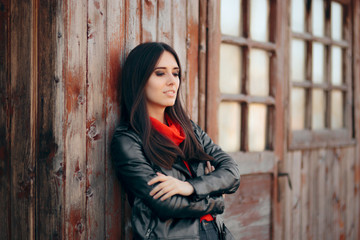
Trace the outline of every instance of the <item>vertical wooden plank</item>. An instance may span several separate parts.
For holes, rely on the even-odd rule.
[[[59,137],[63,124],[62,120],[63,110],[63,95],[61,98],[61,103],[57,102],[57,89],[62,89],[61,85],[63,84],[61,73],[56,72],[57,66],[63,62],[58,60],[57,51],[63,51],[62,36],[62,31],[57,31],[56,22],[61,19],[62,13],[58,3],[51,1],[39,1],[38,61],[38,90],[39,94],[38,101],[38,106],[39,110],[38,119],[39,150],[37,163],[36,180],[36,239],[62,239],[62,209],[63,205],[62,184],[62,176],[63,170],[61,166],[63,158],[62,143],[63,139]],[[56,159],[60,159],[59,163]]]
[[[194,121],[198,122],[198,92],[199,88],[198,67],[198,57],[199,27],[199,1],[187,1],[187,35],[186,39],[187,51],[187,66],[186,64],[187,72],[187,93],[186,97],[187,107],[191,117]]]
[[[332,172],[333,174],[331,181],[332,180],[332,213],[333,213],[332,218],[332,225],[333,235],[332,235],[334,239],[340,239],[340,210],[341,212],[340,205],[340,165],[339,154],[336,149],[332,150],[333,160]]]
[[[106,232],[104,238],[114,240],[121,239],[121,237],[123,222],[127,220],[122,217],[121,200],[121,187],[119,181],[117,180],[111,164],[111,158],[109,148],[113,133],[119,118],[118,86],[120,77],[121,65],[125,57],[125,30],[123,26],[125,26],[125,0],[107,0],[107,15],[106,26],[107,42],[106,46],[107,50],[106,65],[107,72],[106,81],[106,152],[105,150],[106,160],[105,164],[106,178],[105,210],[106,214],[105,224]]]
[[[291,176],[293,189],[292,190],[292,196],[291,203],[292,213],[291,211],[292,217],[292,222],[291,220],[292,228],[291,226],[292,232],[290,240],[291,239],[296,240],[300,239],[301,219],[301,205],[302,207],[301,200],[301,170],[300,172],[301,166],[301,161],[302,155],[301,151],[296,151],[291,155],[293,156],[292,161]]]
[[[105,117],[106,115],[105,93],[106,69],[106,22],[107,16],[105,0],[88,1],[87,40],[87,79],[86,108],[86,148],[87,156],[86,167],[87,171],[86,178],[86,199],[87,239],[103,239],[105,235],[105,165],[106,121]]]
[[[355,161],[356,161],[354,157],[355,155],[355,148],[351,147],[347,149],[346,148],[345,161],[345,174],[344,178],[346,179],[346,194],[345,213],[346,217],[345,222],[345,239],[355,239],[355,217],[359,219],[359,217],[354,210],[356,210],[355,191]]]
[[[343,149],[338,149],[338,159],[340,166],[339,175],[339,217],[338,221],[339,229],[339,239],[345,239],[346,237],[346,202],[347,188],[346,175],[349,174],[351,175],[351,172],[347,172],[347,161],[350,161],[350,159],[346,159],[347,154],[345,153],[349,150],[346,148],[341,148]]]
[[[198,123],[201,128],[205,130],[206,108],[206,71],[207,41],[207,0],[199,0],[199,11],[200,9],[199,18],[199,80],[198,103]]]
[[[218,108],[215,106],[218,106],[220,102],[219,83],[219,67],[220,45],[221,41],[220,24],[220,0],[215,0],[213,1],[208,1],[207,7],[208,11],[208,31],[207,54],[208,55],[207,62],[207,93],[206,100],[207,104],[206,115],[206,131],[211,138],[217,143],[218,137]]]
[[[310,201],[309,208],[309,219],[308,221],[310,225],[309,232],[309,239],[316,239],[317,237],[318,223],[317,217],[318,219],[318,204],[317,206],[318,201],[317,197],[318,197],[317,193],[318,189],[317,178],[318,172],[317,165],[317,161],[318,155],[316,150],[312,150],[314,151],[310,151],[310,156],[309,163],[310,161],[309,178],[309,203]]]
[[[126,55],[135,47],[141,42],[141,1],[139,0],[125,0],[125,15],[126,41],[126,45],[125,47],[126,51]]]
[[[326,194],[325,190],[326,180],[326,175],[325,177],[326,171],[325,167],[326,151],[323,149],[318,149],[320,150],[315,150],[318,152],[316,161],[317,163],[317,170],[318,168],[317,177],[317,207],[318,211],[317,218],[318,223],[317,224],[318,228],[317,230],[318,236],[317,234],[317,239],[325,239],[325,235],[326,231],[327,231],[325,222],[326,218],[326,213],[327,209],[325,207],[324,202],[326,202]]]
[[[147,0],[145,1],[141,1],[142,3],[142,34],[141,41],[143,42],[147,42],[156,41],[157,35],[157,1],[155,0]]]
[[[354,94],[354,128],[355,126],[354,132],[355,132],[354,136],[357,142],[356,146],[355,157],[355,184],[354,188],[355,196],[355,211],[357,216],[355,220],[355,234],[354,234],[357,239],[360,239],[360,184],[360,143],[359,145],[360,137],[360,98],[359,94]],[[360,93],[360,68],[357,66],[360,66],[360,42],[357,40],[360,39],[360,1],[352,1],[353,17],[353,34],[352,38],[353,48],[353,78],[353,89],[354,93]]]
[[[126,27],[125,38],[125,51],[126,55],[135,47],[140,43],[141,39],[142,32],[141,23],[141,0],[132,1],[134,0],[125,0],[125,23]],[[131,216],[131,211],[130,207],[127,202],[125,194],[123,190],[121,193],[122,215],[122,239],[130,239],[132,238],[130,218]]]
[[[333,163],[334,159],[331,150],[327,150],[326,157],[326,170],[327,168],[326,175],[326,179],[325,190],[326,194],[325,201],[325,208],[329,210],[326,211],[326,218],[325,223],[326,229],[333,229],[333,224],[332,220],[333,216],[333,211],[328,209],[332,209],[332,200],[333,194],[332,196],[333,188],[332,180],[333,176],[333,170],[332,172],[333,167]],[[328,230],[325,234],[326,239],[331,239],[333,236],[333,232]]]
[[[172,8],[173,35],[172,44],[179,57],[180,62],[182,67],[181,92],[180,99],[182,102],[183,106],[187,106],[187,101],[186,97],[188,93],[187,88],[188,90],[188,73],[186,68],[187,64],[186,57],[187,50],[186,41],[186,24],[187,20],[186,18],[187,6],[187,2],[182,0],[172,0],[173,5]]]
[[[157,41],[163,42],[172,45],[172,1],[162,0],[158,0],[157,5],[158,8],[157,11],[158,18],[157,23]]]
[[[11,69],[11,128],[10,139],[11,145],[10,149],[11,155],[11,201],[11,238],[16,239],[33,239],[34,227],[34,179],[35,181],[34,151],[32,142],[34,121],[31,120],[33,107],[32,85],[34,80],[33,71],[33,40],[34,22],[32,1],[15,0],[11,2],[11,21],[10,25],[11,33]]]
[[[55,183],[55,191],[59,194],[57,199],[55,201],[54,206],[56,206],[55,215],[57,216],[55,224],[59,233],[57,236],[60,240],[64,237],[65,231],[65,185],[66,177],[65,173],[66,169],[65,148],[65,136],[64,132],[65,128],[65,92],[66,70],[64,62],[67,56],[65,44],[66,40],[66,4],[62,1],[57,1],[56,8],[56,34],[57,36],[56,40],[55,73],[54,100],[55,98],[54,128],[54,137],[57,147],[53,160],[53,167],[54,171],[53,176],[53,180]]]
[[[66,178],[64,191],[65,199],[65,231],[64,235],[71,239],[86,239],[86,194],[86,157],[86,92],[87,50],[87,0],[69,0],[65,2],[65,12],[66,16],[65,25],[65,59],[64,63],[65,79],[65,123],[64,130],[65,144],[64,148],[65,154],[65,174]]]
[[[284,220],[283,235],[283,239],[291,239],[292,235],[292,193],[291,189],[287,186],[285,188],[285,193],[284,214]],[[284,168],[287,173],[288,173],[290,178],[292,179],[292,171],[293,155],[291,152],[286,154],[286,158],[284,160]]]
[[[0,85],[0,157],[0,196],[2,196],[0,200],[0,209],[4,209],[0,213],[0,229],[3,229],[1,234],[4,239],[10,239],[11,228],[10,230],[11,222],[10,213],[10,180],[10,157],[10,124],[11,114],[10,110],[11,98],[10,83],[11,85],[10,76],[10,51],[11,47],[10,42],[10,0],[0,0],[0,6],[2,10],[0,12]]]
[[[309,207],[308,209],[309,203],[309,185],[312,184],[309,180],[309,170],[310,160],[309,162],[310,156],[310,152],[308,151],[303,151],[301,167],[301,227],[300,231],[301,239],[304,240],[309,239],[308,235],[309,233]]]

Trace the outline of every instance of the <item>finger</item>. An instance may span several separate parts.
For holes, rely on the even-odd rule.
[[[167,176],[159,172],[157,172],[157,175],[160,176]]]
[[[163,182],[159,184],[150,191],[150,195],[152,196],[156,194],[156,193],[160,191],[167,186],[168,186],[168,184],[165,180],[165,182]]]
[[[209,172],[209,171],[207,167],[205,167],[205,174],[208,174]]]
[[[157,199],[171,191],[174,190],[172,187],[167,187],[165,188],[164,188],[157,192],[153,197],[155,199]]]
[[[155,177],[152,179],[146,184],[151,185],[152,185],[160,181],[162,181],[160,182],[166,181],[167,176],[163,175],[160,176],[160,175],[156,177]]]
[[[209,160],[208,162],[207,160],[207,167],[210,171],[211,170],[211,166],[212,167]]]
[[[211,172],[215,171],[215,170],[214,166],[211,166]]]
[[[177,194],[177,192],[175,189],[167,193],[160,198],[161,201],[163,201]]]

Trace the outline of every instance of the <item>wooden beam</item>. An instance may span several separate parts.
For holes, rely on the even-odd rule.
[[[206,97],[207,101],[206,120],[206,131],[213,140],[217,143],[218,137],[218,106],[220,102],[219,83],[219,69],[220,45],[221,41],[220,24],[220,0],[216,0],[212,1],[208,1],[207,9],[208,11],[207,19],[208,23],[208,31],[207,54],[207,93]]]
[[[105,172],[106,130],[106,95],[106,79],[107,75],[106,56],[106,24],[107,14],[106,7],[107,1],[103,0],[95,1],[88,1],[87,24],[87,49],[86,104],[86,189],[85,193],[86,199],[86,221],[87,225],[86,230],[87,239],[100,239],[105,237],[105,197],[106,192],[105,183]]]
[[[353,27],[353,34],[352,38],[353,50],[353,58],[352,62],[353,70],[352,76],[353,80],[353,86],[354,100],[353,98],[354,106],[354,130],[353,135],[357,142],[355,154],[355,185],[354,189],[355,193],[355,211],[358,217],[360,214],[360,159],[360,104],[360,97],[358,93],[360,92],[360,41],[359,43],[360,35],[360,2],[356,0],[352,1]],[[360,220],[357,216],[355,224],[355,238],[360,239]]]
[[[10,159],[11,165],[11,169],[10,173],[11,179],[11,195],[10,199],[11,205],[11,238],[18,239],[35,239],[35,196],[34,192],[35,180],[35,157],[36,155],[34,147],[34,129],[36,122],[30,118],[35,115],[36,107],[33,105],[36,97],[36,93],[32,91],[37,84],[36,74],[34,73],[36,66],[34,55],[36,46],[33,41],[37,41],[36,28],[34,21],[37,17],[32,1],[25,1],[15,0],[11,2],[11,20],[10,24],[11,58],[11,81],[10,93],[11,99],[11,122],[10,139],[11,145],[10,149],[11,155]]]
[[[199,115],[198,122],[199,126],[203,129],[205,129],[206,111],[206,84],[207,78],[206,73],[207,43],[207,0],[200,0],[199,3],[199,50],[198,48],[199,54],[199,81],[198,104],[198,111]]]
[[[275,51],[276,49],[276,44],[271,42],[261,42],[252,40],[248,38],[243,37],[239,37],[227,35],[222,35],[221,40],[223,43],[227,43],[240,46],[247,46],[250,48],[256,48],[265,50],[270,51]]]
[[[121,71],[121,67],[124,62],[125,56],[125,30],[123,26],[125,26],[125,11],[121,11],[121,9],[125,9],[125,0],[108,0],[106,6],[106,60],[106,113],[106,141],[106,146],[110,146],[111,141],[114,130],[119,122],[120,107],[119,104],[119,82]],[[105,211],[106,215],[105,220],[105,235],[107,239],[114,240],[124,238],[125,233],[122,235],[125,230],[125,226],[128,225],[129,219],[125,217],[124,203],[121,198],[123,190],[118,179],[116,178],[111,161],[110,148],[106,147],[105,152],[105,180],[106,184],[105,207]]]
[[[192,119],[196,122],[198,122],[199,116],[198,106],[199,102],[198,100],[199,84],[199,75],[198,71],[199,65],[199,53],[198,49],[199,45],[199,1],[187,1],[187,7],[186,5],[187,13],[187,21],[186,28],[187,26],[186,43],[187,62],[184,66],[187,70],[187,93],[186,100],[187,104],[186,108]]]
[[[223,101],[230,101],[243,102],[248,104],[253,103],[259,103],[269,105],[275,105],[275,101],[274,97],[268,96],[253,96],[241,94],[221,94],[220,100]]]
[[[63,62],[65,98],[64,129],[64,166],[66,179],[64,185],[64,194],[65,198],[64,215],[65,226],[63,235],[73,239],[86,239],[87,230],[86,213],[86,179],[87,168],[86,163],[86,134],[86,111],[87,57],[87,27],[88,29],[87,14],[88,6],[86,0],[68,0],[65,4],[64,13],[66,17],[64,21],[65,50],[65,61]]]
[[[63,83],[62,72],[59,68],[62,64],[62,54],[57,53],[64,51],[63,44],[63,31],[57,25],[63,25],[61,4],[50,1],[39,1],[38,12],[39,12],[38,29],[38,94],[37,102],[38,108],[38,153],[36,173],[36,239],[58,238],[62,239],[64,201],[63,194],[64,179],[62,163],[64,158],[63,149],[63,138],[62,132],[64,108],[64,101],[62,83]],[[60,102],[56,101],[61,98]]]
[[[10,88],[11,82],[10,68],[11,52],[11,42],[10,38],[11,34],[10,30],[10,17],[11,13],[10,4],[10,0],[0,0],[0,6],[2,7],[2,11],[0,11],[0,66],[0,136],[0,196],[2,196],[0,203],[0,209],[4,209],[0,213],[0,229],[2,229],[2,237],[5,239],[11,239],[11,183],[11,145],[10,141],[11,137],[10,130],[12,113],[11,112],[11,92]]]

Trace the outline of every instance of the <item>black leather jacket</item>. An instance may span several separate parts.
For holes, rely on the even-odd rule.
[[[238,189],[240,182],[240,175],[239,170],[235,161],[210,139],[206,133],[198,126],[192,122],[195,135],[207,154],[211,155],[215,160],[210,163],[215,167],[215,171],[206,175],[204,173],[206,161],[193,161],[189,162],[190,167],[193,176],[190,175],[188,170],[182,160],[176,161],[170,171],[155,165],[145,157],[142,147],[142,142],[138,135],[125,124],[120,125],[116,130],[113,137],[111,145],[111,151],[113,163],[117,175],[126,189],[132,206],[132,220],[133,234],[135,239],[199,239],[199,218],[204,215],[209,214],[215,215],[220,214],[224,211],[224,201],[222,197],[223,193],[233,193]],[[164,201],[156,199],[149,195],[150,192],[157,184],[150,186],[146,183],[156,176],[158,171],[184,181],[188,181],[194,188],[194,192],[191,196],[187,197],[176,195]]]

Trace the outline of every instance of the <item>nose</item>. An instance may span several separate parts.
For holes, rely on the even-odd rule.
[[[178,81],[178,77],[174,76],[171,72],[169,75],[168,73],[168,77],[167,81],[168,79],[167,84],[169,85],[173,85],[177,82],[175,81]]]

